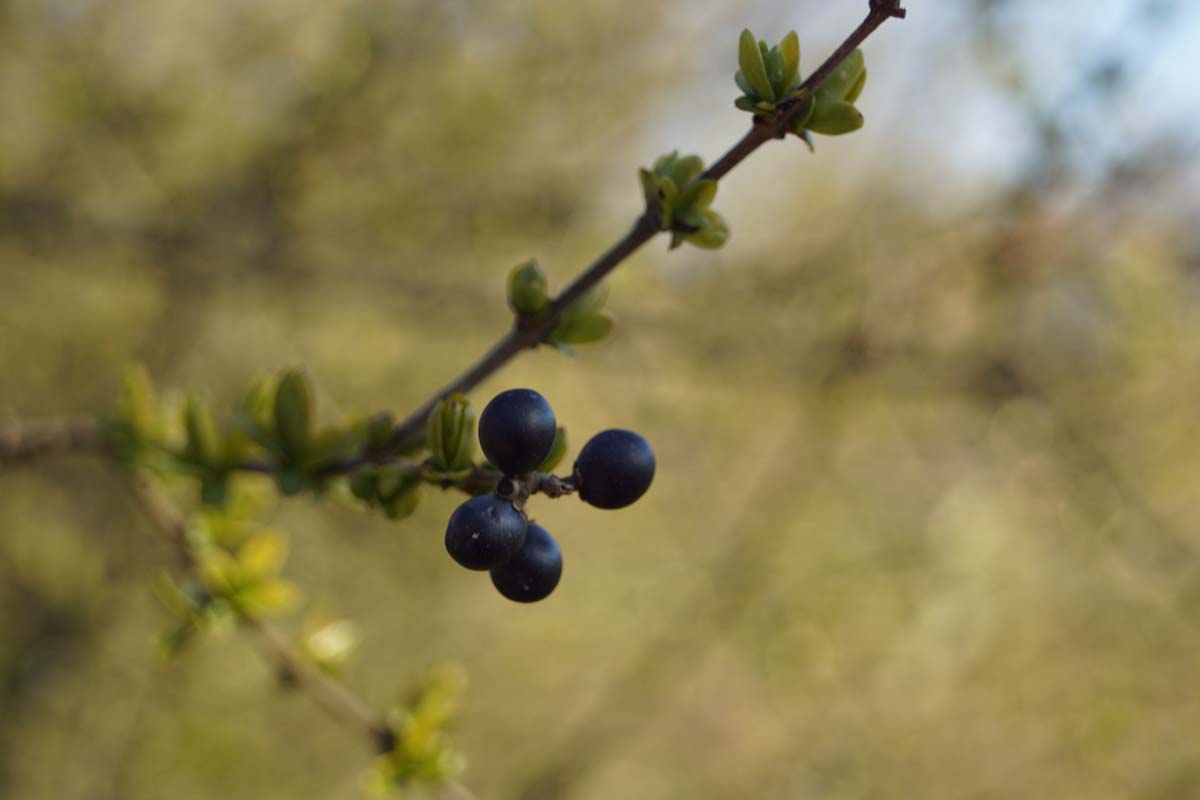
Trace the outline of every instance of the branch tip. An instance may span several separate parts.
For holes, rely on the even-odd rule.
[[[907,10],[901,7],[901,0],[870,0],[870,9],[872,13],[884,13],[891,17],[902,19],[906,18]]]

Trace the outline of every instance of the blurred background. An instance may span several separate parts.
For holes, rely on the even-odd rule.
[[[533,386],[549,398],[576,448],[602,427],[636,428],[656,446],[660,469],[652,492],[622,513],[540,499],[535,513],[564,546],[565,578],[549,601],[517,607],[445,557],[441,531],[459,496],[428,490],[416,515],[401,523],[299,498],[280,503],[272,518],[292,536],[289,571],[312,605],[355,620],[364,640],[345,680],[382,709],[434,662],[458,661],[472,680],[454,737],[470,761],[463,781],[485,798],[1192,798],[1200,796],[1200,629],[1197,397],[1200,393],[1200,249],[1195,74],[1200,8],[1177,0],[909,2],[909,19],[886,24],[867,44],[866,129],[807,150],[796,140],[771,143],[724,180],[716,204],[734,231],[719,253],[652,243],[612,279],[613,338],[570,359],[550,350],[526,353],[473,395],[479,404],[504,387]],[[292,364],[311,368],[325,420],[386,408],[405,413],[460,370],[509,325],[502,287],[510,266],[535,255],[561,284],[624,230],[640,209],[635,168],[676,147],[714,160],[748,125],[733,105],[736,34],[746,25],[771,42],[796,27],[807,73],[857,24],[867,2],[638,3],[619,0],[490,3],[357,0],[235,2],[0,0],[0,422],[109,409],[126,363],[143,361],[160,385],[202,390],[227,409],[253,379]],[[147,588],[172,563],[170,549],[137,511],[121,473],[80,455],[0,473],[0,797],[17,799],[358,798],[370,752],[300,695],[283,691],[243,635],[206,637],[171,664],[154,652],[166,618]]]

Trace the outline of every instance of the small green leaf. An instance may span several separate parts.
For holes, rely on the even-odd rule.
[[[686,236],[687,241],[704,249],[719,249],[727,242],[730,235],[730,231],[723,217],[711,209],[705,212],[706,224],[697,231]]]
[[[607,282],[600,282],[590,288],[565,310],[565,315],[572,316],[585,315],[600,310],[605,304],[609,295],[609,287]]]
[[[743,91],[745,95],[753,101],[757,97],[754,88],[740,69],[735,72],[735,82],[739,88]]]
[[[677,208],[702,211],[708,207],[716,196],[718,185],[716,181],[705,179],[695,181],[681,193],[676,204]]]
[[[278,579],[274,579],[259,583],[241,590],[231,599],[242,613],[251,618],[284,612],[296,606],[300,599],[300,592],[297,586],[289,581]]]
[[[279,443],[277,437],[269,430],[265,428],[248,415],[243,414],[233,417],[230,421],[230,426],[232,430],[249,441],[266,449],[274,451],[278,449]]]
[[[395,429],[395,421],[393,416],[390,412],[385,411],[374,414],[363,423],[363,438],[368,449],[372,451],[377,451],[385,448],[390,442]]]
[[[776,97],[782,97],[787,88],[784,84],[786,70],[782,53],[778,46],[774,46],[765,54],[764,61],[767,75]]]
[[[676,189],[682,189],[692,183],[703,171],[704,167],[703,161],[698,155],[689,155],[674,160],[667,175],[673,182]]]
[[[736,98],[734,102],[736,107],[744,111],[753,113],[758,111],[757,102],[750,97],[742,95]]]
[[[242,413],[267,430],[273,427],[273,406],[278,384],[277,376],[269,376],[260,380],[251,386],[242,400],[240,408]]]
[[[819,104],[828,100],[841,101],[846,100],[851,90],[859,80],[861,75],[865,70],[865,63],[862,49],[855,49],[821,85],[816,92]]]
[[[351,475],[348,482],[349,487],[353,495],[360,500],[372,505],[377,504],[377,482],[378,472],[373,468],[366,468],[358,471]]]
[[[119,404],[119,412],[129,424],[134,434],[144,439],[155,440],[161,436],[162,427],[159,414],[158,398],[148,371],[142,364],[127,368],[124,375],[123,395]]]
[[[301,370],[289,370],[282,377],[276,390],[274,405],[275,428],[285,455],[291,460],[297,463],[304,461],[308,452],[311,431],[313,406],[311,385],[307,374]]]
[[[414,513],[419,504],[420,492],[416,486],[410,489],[396,494],[382,503],[382,509],[387,517],[392,520],[404,519]]]
[[[659,178],[668,176],[675,162],[678,158],[678,150],[674,151],[659,157],[652,166],[652,172]]]
[[[219,466],[221,459],[221,447],[211,409],[206,400],[198,395],[192,394],[187,397],[185,405],[185,428],[187,435],[187,443],[186,450],[188,457],[196,463],[212,467]]]
[[[264,529],[244,542],[238,551],[237,560],[245,576],[256,578],[277,574],[286,560],[288,550],[286,540],[280,531]]]
[[[385,501],[418,487],[420,483],[420,475],[413,470],[397,466],[386,466],[377,469],[377,485],[378,497]]]
[[[562,343],[575,345],[593,343],[601,340],[608,336],[614,325],[612,318],[603,312],[568,317],[562,320],[554,330],[551,335],[554,340]]]
[[[827,102],[818,102],[812,115],[806,123],[806,127],[814,132],[826,135],[840,135],[852,132],[862,127],[864,123],[863,115],[852,104],[841,101]]]
[[[865,86],[868,72],[864,66],[856,83],[851,88],[845,98],[846,102],[853,103],[857,100]]]
[[[536,259],[529,260],[513,268],[509,275],[507,285],[507,297],[509,306],[519,317],[534,318],[544,313],[549,304],[548,285],[547,276]]]
[[[785,92],[799,82],[800,52],[799,40],[796,31],[792,30],[781,40],[780,49],[783,58],[785,73],[784,88]]]

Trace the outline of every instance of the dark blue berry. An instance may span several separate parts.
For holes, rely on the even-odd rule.
[[[601,432],[588,441],[579,454],[574,468],[579,480],[579,494],[582,500],[598,508],[613,509],[625,507],[639,499],[651,485],[655,472],[655,458],[652,449],[641,435],[627,430],[612,429]]]
[[[563,562],[560,548],[549,532],[536,523],[531,523],[528,527],[523,545],[519,552],[503,564],[491,570],[491,579],[496,588],[504,597],[517,602],[534,602],[545,598],[555,589],[561,577]]]
[[[511,502],[494,495],[480,495],[464,501],[450,517],[445,536],[446,549],[456,562],[469,569],[478,570],[490,569],[506,561],[519,551],[524,541],[527,524],[526,515],[514,508]]]
[[[529,389],[513,389],[501,393],[490,401],[481,414],[479,424],[479,438],[482,449],[489,461],[507,475],[518,475],[536,470],[550,452],[556,434],[556,420],[550,405],[539,393]]]

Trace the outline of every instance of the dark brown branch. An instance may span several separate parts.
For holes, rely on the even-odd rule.
[[[553,328],[566,308],[599,282],[629,256],[661,231],[655,220],[645,213],[627,234],[583,272],[555,298],[547,315],[531,325],[518,324],[477,361],[399,424],[392,441],[393,448],[399,453],[419,443],[426,417],[439,400],[453,392],[466,392],[498,370],[522,350],[537,346]],[[757,121],[746,135],[704,173],[703,177],[718,181],[763,144],[773,138],[782,138],[791,119],[800,107],[855,49],[889,18],[906,16],[899,0],[870,0],[869,14],[837,49],[801,86],[801,91],[779,118],[767,124]]]
[[[553,329],[566,309],[662,230],[650,213],[643,213],[625,235],[583,271],[552,301],[546,314],[536,320],[520,320],[474,363],[399,422],[386,449],[362,453],[325,464],[318,472],[325,477],[346,474],[368,463],[388,463],[399,455],[420,446],[427,416],[441,399],[454,392],[468,392],[503,367],[520,352],[538,346]],[[717,182],[762,145],[787,133],[792,118],[813,93],[861,43],[889,18],[906,16],[899,0],[870,0],[869,12],[862,22],[801,86],[800,92],[783,107],[783,112],[773,119],[756,116],[750,130],[702,175]],[[45,454],[102,445],[95,423],[80,422],[67,428],[0,435],[0,466]],[[270,462],[247,462],[237,469],[270,473],[276,470]]]

